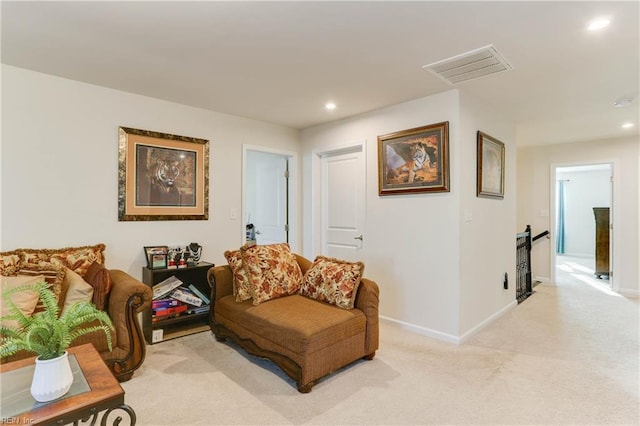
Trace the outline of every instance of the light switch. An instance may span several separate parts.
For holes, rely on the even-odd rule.
[[[237,218],[237,210],[235,208],[231,208],[229,211],[229,219],[232,220],[236,220]]]
[[[465,210],[464,213],[464,218],[465,222],[471,222],[473,219],[473,215],[471,210]]]

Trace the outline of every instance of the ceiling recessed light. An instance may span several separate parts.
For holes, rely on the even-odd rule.
[[[600,18],[592,20],[588,23],[587,29],[590,31],[595,31],[600,30],[606,27],[610,24],[610,20],[606,18]]]
[[[334,110],[336,108],[336,104],[332,102],[329,102],[325,104],[325,108],[328,110]]]
[[[634,124],[630,122],[629,122],[622,124],[621,128],[622,127],[624,129],[629,129],[635,126],[634,125]]]

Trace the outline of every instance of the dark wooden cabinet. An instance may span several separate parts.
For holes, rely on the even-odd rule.
[[[610,209],[607,207],[593,207],[596,228],[595,233],[595,270],[594,274],[599,278],[603,276],[609,276],[610,272],[610,263],[609,259],[610,249]]]
[[[142,314],[142,322],[144,335],[147,343],[152,344],[194,333],[205,331],[210,329],[208,324],[209,312],[193,314],[182,314],[177,317],[154,322],[152,316],[152,309],[148,308]],[[207,279],[208,270],[215,265],[207,262],[200,262],[194,266],[188,266],[184,268],[174,269],[150,269],[143,266],[143,282],[151,287],[174,275],[183,282],[185,286],[192,284],[198,288],[203,294],[209,296],[210,290]]]

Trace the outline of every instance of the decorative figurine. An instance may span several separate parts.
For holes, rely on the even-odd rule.
[[[187,247],[191,260],[189,263],[194,265],[200,261],[202,253],[202,246],[201,246],[197,243],[192,243]]]

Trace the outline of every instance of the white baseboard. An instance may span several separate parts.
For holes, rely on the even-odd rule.
[[[517,306],[517,301],[513,299],[513,301],[498,311],[491,315],[483,321],[472,328],[468,331],[462,334],[459,339],[459,342],[462,343],[473,335],[489,325],[502,316],[507,312]]]
[[[548,277],[543,277],[537,276],[533,278],[534,283],[536,281],[538,281],[544,283],[548,283],[550,282],[550,278]]]
[[[622,295],[626,297],[635,298],[640,298],[640,292],[639,290],[627,289],[619,289],[617,292]]]
[[[378,317],[383,321],[399,326],[409,331],[429,337],[455,344],[460,344],[476,333],[490,324],[510,310],[517,306],[517,301],[514,300],[502,309],[496,312],[461,336],[456,336],[413,324],[391,318],[383,316]]]
[[[380,319],[384,321],[401,327],[409,331],[426,336],[451,343],[459,344],[460,339],[456,336],[434,330],[424,327],[402,321],[387,317],[383,316],[379,316]]]

